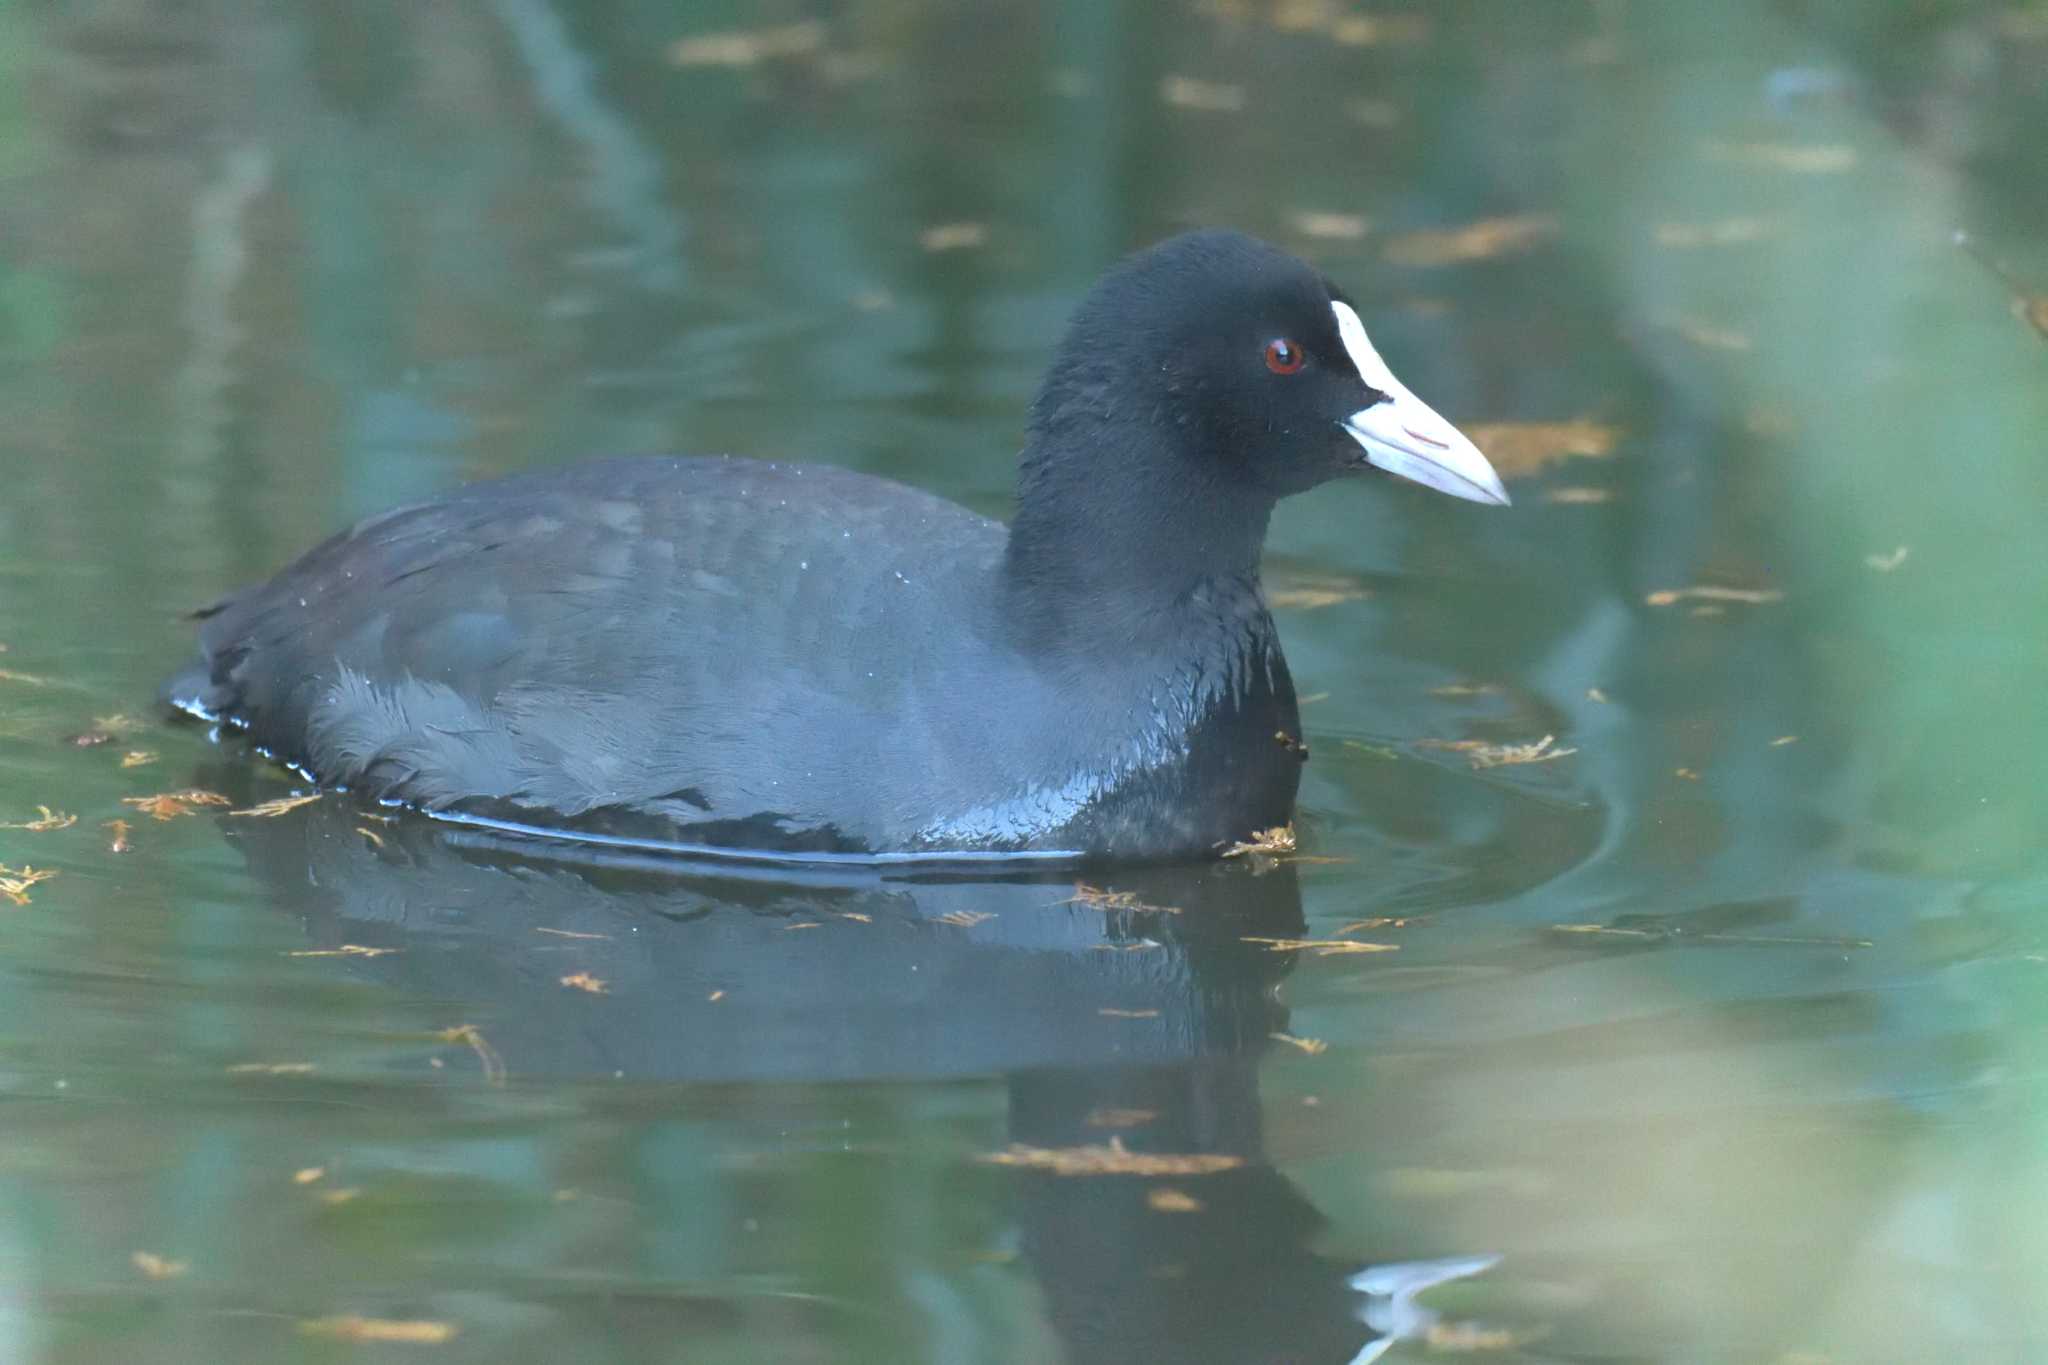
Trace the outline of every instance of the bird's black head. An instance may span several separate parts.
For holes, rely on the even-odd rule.
[[[1170,477],[1209,494],[1271,501],[1346,474],[1380,469],[1474,501],[1503,504],[1509,500],[1495,472],[1472,443],[1396,381],[1373,347],[1353,306],[1315,268],[1274,247],[1234,231],[1204,230],[1171,238],[1125,260],[1091,291],[1076,315],[1034,404],[1024,484],[1053,473],[1032,463],[1091,461],[1172,462]],[[1067,467],[1058,473],[1085,479],[1091,472]]]

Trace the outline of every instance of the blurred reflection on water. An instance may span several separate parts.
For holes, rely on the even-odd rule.
[[[1449,1349],[1506,1359],[2031,1360],[2048,1354],[2039,1294],[2048,1212],[2047,848],[2048,586],[2035,548],[2048,490],[2048,238],[2048,12],[2037,3],[1456,3],[1370,8],[1315,0],[933,5],[210,4],[77,0],[0,10],[0,892],[0,1359],[258,1361],[331,1355],[329,1339],[409,1338],[438,1360],[1398,1360]],[[734,881],[691,869],[562,861],[320,803],[268,820],[121,803],[198,784],[248,806],[291,789],[147,717],[148,688],[187,646],[175,613],[276,565],[347,519],[462,479],[597,450],[720,450],[851,463],[1001,511],[1024,402],[1077,293],[1122,250],[1196,221],[1244,226],[1315,258],[1362,299],[1396,369],[1493,452],[1518,500],[1499,516],[1383,486],[1325,490],[1282,512],[1268,570],[1310,732],[1300,860],[1185,869],[1106,881]]]

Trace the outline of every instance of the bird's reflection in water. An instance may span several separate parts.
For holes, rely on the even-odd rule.
[[[1348,1361],[1401,1329],[1352,1278],[1360,1260],[1336,1261],[1312,1248],[1324,1220],[1263,1151],[1258,1061],[1288,1018],[1277,989],[1294,957],[1255,940],[1300,937],[1304,918],[1293,869],[1238,863],[1072,875],[746,874],[456,832],[413,817],[373,824],[343,800],[328,799],[273,820],[232,820],[223,825],[283,907],[303,920],[318,948],[397,949],[385,955],[352,954],[336,966],[415,997],[462,1001],[514,1077],[693,1083],[907,1081],[1002,1075],[1008,1091],[1011,1224],[1069,1360]]]

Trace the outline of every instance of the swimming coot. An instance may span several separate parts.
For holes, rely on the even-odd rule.
[[[1305,262],[1242,234],[1201,230],[1160,243],[1117,266],[1083,301],[1031,407],[1013,520],[1008,528],[920,490],[838,468],[726,458],[612,458],[487,482],[369,519],[322,544],[272,578],[204,610],[199,657],[163,690],[177,708],[231,725],[319,781],[455,818],[603,838],[770,856],[1041,855],[1139,860],[1198,856],[1290,818],[1302,761],[1295,693],[1257,575],[1262,541],[1276,500],[1342,475],[1379,469],[1476,502],[1507,503],[1499,478],[1472,444],[1391,376],[1344,295]]]

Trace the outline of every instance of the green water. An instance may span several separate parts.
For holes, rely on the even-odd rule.
[[[2048,708],[2046,338],[2021,314],[2048,286],[2048,11],[2039,4],[1495,0],[1363,9],[1319,2],[639,4],[17,0],[0,8],[0,812],[0,856],[27,903],[0,900],[0,1362],[545,1361],[1418,1361],[1828,1362],[2048,1360]],[[594,451],[718,450],[849,463],[1001,511],[1025,401],[1079,291],[1120,252],[1190,223],[1230,223],[1290,244],[1346,284],[1398,374],[1499,456],[1517,505],[1485,510],[1387,483],[1323,489],[1282,509],[1267,566],[1311,745],[1295,859],[1100,880],[802,883],[545,860],[324,801],[268,820],[206,807],[161,822],[122,800],[199,786],[246,808],[292,785],[150,711],[151,688],[189,646],[179,612],[260,575],[351,518],[458,481]]]

